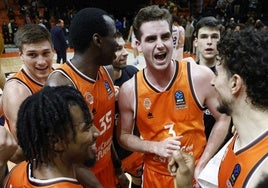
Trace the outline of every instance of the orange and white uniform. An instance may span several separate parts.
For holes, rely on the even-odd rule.
[[[176,72],[174,77],[165,91],[161,92],[151,85],[144,75],[143,71],[138,72],[135,78],[136,83],[136,123],[140,132],[141,136],[144,140],[161,141],[169,137],[176,136],[184,136],[181,140],[181,149],[194,155],[197,163],[202,154],[206,144],[206,139],[204,131],[203,116],[203,108],[199,103],[193,89],[190,72],[190,63],[182,62],[179,63],[175,62],[176,66]],[[149,153],[144,155],[144,163],[143,186],[145,188],[151,188],[174,187],[174,177],[171,176],[167,168],[168,164],[168,159]]]
[[[97,80],[94,80],[84,75],[69,62],[63,64],[54,71],[59,71],[69,79],[77,89],[81,92],[84,97],[89,108],[92,112],[94,116],[94,125],[98,128],[100,132],[100,136],[96,139],[97,155],[97,161],[95,165],[91,169],[100,182],[104,187],[115,187],[116,183],[116,178],[112,161],[111,154],[111,146],[114,126],[115,108],[115,92],[112,79],[110,77],[107,70],[101,66],[98,72]]]
[[[234,146],[237,134],[233,139],[227,148],[224,156],[220,165],[218,177],[219,185],[220,188],[227,188],[231,187],[235,188],[239,188],[243,187],[244,188],[249,187],[248,184],[253,176],[258,171],[258,167],[261,166],[263,162],[268,160],[268,131],[267,131],[252,142],[247,146],[240,150],[236,152],[233,151]]]
[[[41,179],[38,179],[32,176],[32,168],[30,164],[28,162],[24,161],[14,167],[6,178],[4,186],[4,188],[21,188],[25,187],[30,188],[76,188],[82,188],[83,186],[79,184],[77,180],[72,178],[65,177],[61,177],[53,178],[45,180]]]

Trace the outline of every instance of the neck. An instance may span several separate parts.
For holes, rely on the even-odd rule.
[[[211,68],[212,66],[213,68],[216,64],[216,59],[214,58],[208,59],[204,59],[204,58],[200,56],[200,62],[199,60],[200,64],[200,65],[204,65]]]
[[[116,80],[120,78],[122,74],[122,70],[118,68],[114,68],[116,67],[112,68],[114,69],[114,80]]]
[[[93,60],[88,58],[85,58],[82,56],[75,55],[71,60],[71,63],[81,72],[88,77],[95,80],[97,79],[98,69],[99,71],[100,66],[93,62]]]
[[[38,179],[43,179],[43,180],[55,178],[62,177],[75,178],[73,171],[73,169],[72,165],[66,166],[63,164],[57,165],[59,164],[51,163],[47,164],[41,163],[43,164],[38,164],[38,165],[35,169],[35,166],[31,166],[32,170],[33,177],[37,178]]]
[[[172,60],[171,62],[165,70],[159,70],[152,68],[145,68],[145,72],[146,78],[152,85],[160,91],[165,91],[170,82],[174,75],[176,70],[175,64]]]
[[[232,116],[233,122],[239,137],[238,138],[236,142],[237,146],[236,148],[237,150],[242,148],[246,146],[257,138],[262,134],[268,130],[267,121],[268,123],[268,111],[263,110],[255,107],[250,106],[247,104],[238,109],[237,111],[233,111]]]

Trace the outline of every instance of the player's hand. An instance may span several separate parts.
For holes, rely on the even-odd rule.
[[[117,102],[119,95],[119,90],[120,90],[119,86],[114,86],[115,92],[115,99]]]
[[[130,182],[126,175],[123,171],[124,170],[118,169],[120,170],[116,170],[116,174],[119,182],[119,186],[117,187],[124,188],[128,188],[130,183]]]
[[[173,153],[168,164],[168,169],[173,177],[174,175],[175,177],[175,183],[176,183],[178,188],[181,187],[185,187],[183,188],[189,187],[193,187],[194,166],[194,157],[191,155],[180,150],[177,150],[173,152]]]
[[[18,146],[16,141],[15,139],[4,126],[0,126],[0,166],[1,166],[5,165],[7,161],[11,158],[17,149]]]
[[[155,154],[156,154],[161,157],[171,157],[173,152],[180,149],[180,144],[181,146],[180,138],[181,140],[182,136],[176,136],[174,137],[169,137],[164,140],[159,142],[155,145],[153,149]]]

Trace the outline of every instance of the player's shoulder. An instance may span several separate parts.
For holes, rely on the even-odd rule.
[[[18,79],[13,78],[11,79],[10,79],[6,82],[4,86],[3,93],[7,93],[7,92],[11,94],[13,93],[15,95],[19,94],[20,92],[24,92],[28,91],[27,86],[24,84],[26,83],[24,83]]]
[[[212,70],[208,67],[204,65],[197,64],[195,63],[196,64],[191,64],[192,66],[192,71],[195,72],[199,73],[205,76],[214,76],[214,74]]]
[[[120,88],[120,92],[123,90],[127,90],[125,91],[132,89],[130,88],[134,88],[135,84],[135,78],[136,80],[135,76],[131,77],[130,79],[123,83],[121,87]]]

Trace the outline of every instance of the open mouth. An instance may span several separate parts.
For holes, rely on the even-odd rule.
[[[164,60],[166,57],[167,53],[160,53],[162,54],[158,54],[154,55],[154,58],[158,60]]]

